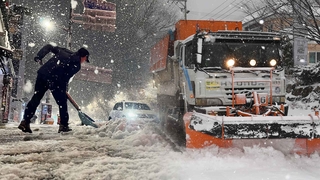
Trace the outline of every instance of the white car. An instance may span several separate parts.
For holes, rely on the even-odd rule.
[[[112,110],[109,115],[109,120],[114,120],[118,118],[123,118],[129,121],[142,120],[158,122],[158,117],[156,113],[152,110],[151,109],[149,105],[145,103],[133,101],[123,101],[121,102],[117,102],[114,106]]]

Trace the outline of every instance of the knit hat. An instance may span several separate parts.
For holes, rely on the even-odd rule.
[[[81,48],[77,51],[80,56],[81,57],[85,57],[86,55],[87,59],[86,61],[89,63],[90,62],[89,59],[89,54],[88,50],[85,49],[85,48]]]

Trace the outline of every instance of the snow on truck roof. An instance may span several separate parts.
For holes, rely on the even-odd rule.
[[[272,32],[259,32],[249,31],[223,30],[219,30],[216,32],[205,32],[202,34],[207,34],[212,36],[215,39],[235,39],[252,40],[256,40],[275,41],[279,41],[281,40],[281,36],[280,33]],[[193,39],[195,34],[191,35],[182,42],[187,42],[192,40]]]

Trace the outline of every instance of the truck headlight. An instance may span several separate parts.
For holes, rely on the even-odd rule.
[[[269,60],[271,61],[269,62],[272,67],[276,65],[277,63],[278,62],[274,59],[271,59],[273,60]]]
[[[235,60],[233,59],[229,59],[228,61],[227,59],[226,65],[227,63],[227,67],[233,67],[235,63]]]
[[[280,101],[280,97],[272,97],[273,104],[274,103],[279,103]]]
[[[256,64],[256,60],[255,59],[251,59],[249,63],[251,66],[255,66]]]
[[[285,96],[273,96],[272,99],[273,103],[279,103],[277,104],[284,103],[285,103]]]

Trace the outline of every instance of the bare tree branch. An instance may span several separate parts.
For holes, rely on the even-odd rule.
[[[248,14],[251,18],[257,22],[261,19],[271,19],[270,22],[272,22],[272,29],[269,25],[268,29],[274,31],[278,31],[282,30],[286,28],[295,28],[295,32],[291,32],[291,34],[295,33],[295,35],[303,36],[310,40],[315,40],[313,41],[319,42],[320,38],[319,20],[320,6],[320,1],[318,0],[262,0],[260,4],[255,1],[249,1],[251,3],[243,4],[244,12]],[[268,26],[267,23],[263,26]]]

